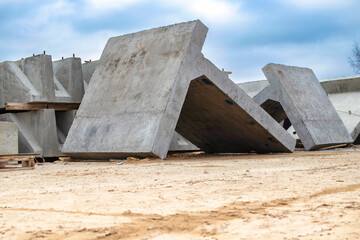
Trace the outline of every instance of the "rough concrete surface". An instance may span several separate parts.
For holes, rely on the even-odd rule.
[[[199,150],[199,148],[198,148],[189,141],[179,134],[179,133],[175,132],[170,144],[169,149],[169,151],[190,151]],[[97,65],[99,64],[99,60],[95,60],[97,61],[86,62],[82,64],[82,68],[84,81],[84,85],[85,89],[86,89],[89,83]]]
[[[107,43],[89,85],[64,145],[63,152],[76,158],[101,158],[124,157],[131,155],[142,156],[149,156],[156,155],[164,158],[167,153],[175,130],[198,147],[203,148],[210,152],[239,152],[246,151],[273,152],[282,151],[291,152],[295,144],[294,139],[274,120],[221,71],[203,56],[201,51],[208,29],[199,21],[193,21],[149,30],[112,38]],[[198,85],[200,84],[220,96],[221,100],[217,104],[223,113],[229,114],[228,122],[224,123],[220,121],[220,114],[215,106],[207,105],[205,101],[191,107],[183,108],[183,104],[187,106],[185,98],[190,99],[194,96],[188,94],[191,79],[195,83],[194,88],[200,92]],[[194,109],[200,110],[205,106],[209,112],[204,113],[203,118],[182,118],[180,114],[189,116]],[[194,125],[194,120],[198,124],[193,129],[190,125]],[[232,128],[226,125],[230,123],[235,124]],[[232,118],[235,113],[240,119]],[[203,124],[210,121],[209,125]]]
[[[306,149],[311,150],[321,147],[346,143],[352,143],[353,141],[350,135],[319,82],[311,69],[288,66],[276,64],[269,64],[262,69],[265,75],[269,81],[270,85],[257,94],[253,99],[259,104],[265,104],[267,99],[279,102],[283,110],[293,126]]]
[[[360,75],[353,75],[331,79],[324,79],[319,82],[327,94],[331,102],[332,103],[347,129],[353,138],[355,143],[360,143],[360,106],[358,103],[360,100]],[[259,94],[262,90],[269,91],[269,89],[264,90],[269,84],[267,80],[255,81],[236,84],[247,93],[251,97],[258,96],[254,100],[260,103],[264,109],[266,109],[276,120],[280,122],[287,118],[286,114],[282,108],[280,103],[275,100],[267,99],[263,98],[274,98],[270,92]],[[296,132],[292,126],[289,130],[291,133]],[[296,138],[298,138],[296,133],[292,135]],[[274,104],[271,106],[268,104]]]
[[[0,238],[12,240],[33,239],[86,239],[123,240],[138,239],[158,240],[163,239],[219,239],[223,240],[254,239],[296,239],[300,240],[321,239],[360,239],[360,172],[359,151],[339,151],[337,152],[305,152],[290,154],[259,155],[255,154],[221,155],[182,155],[164,160],[155,159],[126,161],[122,166],[114,162],[101,163],[91,162],[59,162],[36,166],[34,171],[26,171],[1,173],[0,197]]]
[[[0,121],[0,155],[13,154],[17,154],[18,152],[18,127],[16,123],[2,121],[1,123]]]

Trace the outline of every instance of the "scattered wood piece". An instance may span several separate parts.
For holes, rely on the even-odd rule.
[[[330,146],[317,149],[315,150],[320,150],[318,151],[331,149],[345,147],[349,144],[340,144],[338,145]]]
[[[60,111],[77,110],[80,104],[81,103],[74,103],[54,102],[21,102],[17,103],[5,103],[5,111],[30,111],[46,109],[54,109],[58,111]]]
[[[30,170],[34,169],[35,165],[35,161],[36,155],[4,155],[0,156],[0,172],[12,171],[25,170]],[[19,166],[18,164],[14,165],[9,165],[8,162],[13,162],[11,161],[17,162],[21,161],[21,165]]]

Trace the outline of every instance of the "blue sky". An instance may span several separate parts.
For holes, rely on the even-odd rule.
[[[271,62],[312,68],[319,79],[338,77],[353,74],[352,70],[347,61],[351,53],[355,41],[360,42],[360,1],[355,0],[214,0],[52,0],[0,0],[0,61],[15,60],[45,51],[55,60],[64,57],[70,57],[73,53],[85,60],[99,58],[108,38],[110,37],[175,23],[199,19],[210,29],[203,50],[204,55],[219,67],[234,73],[229,77],[236,82],[243,82],[264,79],[261,68]]]

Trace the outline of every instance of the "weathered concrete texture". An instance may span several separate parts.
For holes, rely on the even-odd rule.
[[[195,151],[200,149],[198,148],[189,141],[182,136],[176,132],[175,132],[170,144],[169,151],[174,151],[172,152],[181,151]],[[84,85],[85,89],[86,89],[94,72],[96,67],[99,63],[99,59],[95,61],[87,62],[82,64],[83,75],[84,81]]]
[[[55,94],[58,102],[63,102],[80,103],[84,94],[84,89],[82,68],[81,59],[79,58],[74,57],[60,60],[52,62],[54,76],[55,90]]]
[[[35,153],[40,154],[44,157],[48,157],[63,156],[59,150],[59,145],[57,137],[56,127],[55,112],[53,109],[43,109],[45,110],[23,112],[17,113],[9,113],[0,115],[0,121],[10,121],[16,123],[18,127],[19,131],[19,153]]]
[[[13,154],[18,154],[18,127],[16,123],[0,121],[0,155]]]
[[[332,79],[325,79],[320,82],[321,85],[327,94],[331,102],[354,140],[354,143],[360,143],[360,103],[359,105],[360,97],[360,75],[352,75],[354,76],[349,76]],[[269,98],[275,98],[277,94],[272,94],[269,88],[264,90],[269,84],[267,80],[249,82],[236,84],[241,88],[251,97],[257,96],[253,99],[257,102],[273,116],[276,120],[280,122],[286,119],[286,115],[280,104],[277,100],[272,100]],[[299,138],[296,133],[296,131],[292,126],[289,130],[295,138]],[[269,106],[268,103],[273,103],[273,106]],[[263,90],[262,94],[257,94]]]
[[[39,55],[14,62],[7,61],[0,63],[1,99],[1,107],[4,107],[5,102],[20,102],[43,101],[54,101],[54,88],[53,84],[52,77],[51,56],[45,55]]]
[[[286,115],[281,115],[289,118],[304,146],[308,150],[312,150],[321,147],[332,145],[353,142],[350,135],[319,82],[311,69],[287,66],[276,64],[269,64],[263,68],[263,72],[269,81],[270,85],[264,89],[253,98],[256,102],[264,107],[264,103],[269,99],[280,103],[282,108]],[[285,117],[276,119],[279,121],[285,120]],[[281,112],[281,109],[276,112]],[[271,110],[265,109],[269,112]]]
[[[69,102],[80,103],[84,92],[81,59],[79,58],[69,58],[53,62],[50,55],[41,54],[13,62],[9,61],[0,63],[0,94],[0,107],[4,107],[5,102],[36,102],[40,101],[47,102]]]
[[[209,152],[290,152],[294,149],[295,141],[282,127],[222,72],[203,56],[201,51],[208,29],[199,21],[194,21],[111,38],[108,42],[94,73],[64,145],[63,152],[70,156],[81,158],[101,158],[156,155],[162,158],[166,156],[175,130],[197,146]]]
[[[81,102],[84,92],[81,59],[73,57],[52,62],[51,56],[42,54],[12,62],[4,62],[0,63],[0,79],[1,83],[0,88],[1,98],[0,103],[3,108],[6,102],[56,102],[79,103]],[[37,112],[15,113],[6,115],[8,120],[13,121],[19,124],[19,147],[20,153],[39,153],[46,157],[54,157],[62,155],[59,149],[64,141],[74,117],[74,111],[63,112],[59,112],[55,115],[55,110],[45,110]]]

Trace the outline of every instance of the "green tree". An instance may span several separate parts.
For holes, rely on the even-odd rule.
[[[352,67],[355,74],[360,74],[360,49],[357,43],[358,42],[355,42],[354,47],[352,51],[352,55],[354,56],[348,58],[349,63]]]

